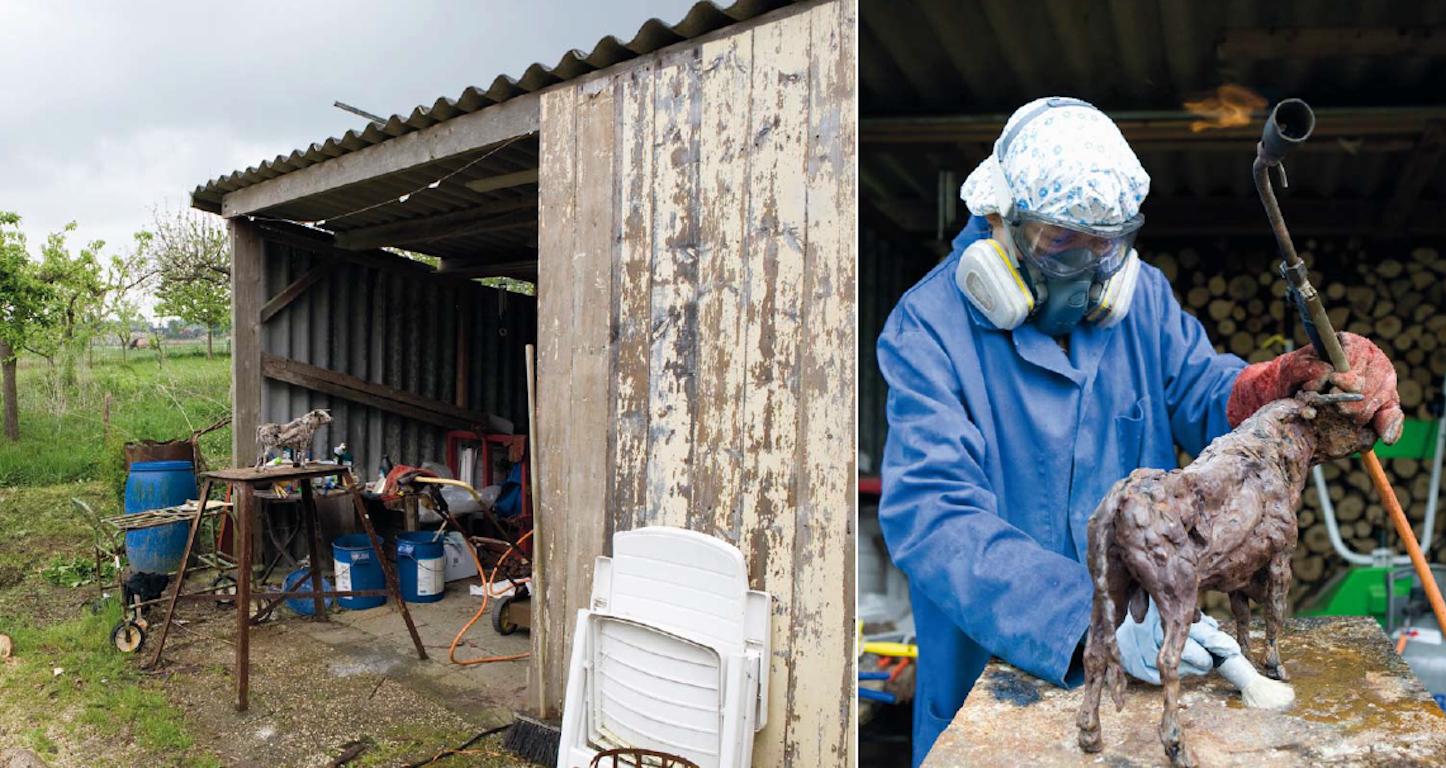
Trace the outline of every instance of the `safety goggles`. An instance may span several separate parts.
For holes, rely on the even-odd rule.
[[[1006,224],[1017,250],[1029,263],[1047,275],[1056,278],[1072,278],[1091,272],[1107,277],[1113,275],[1125,262],[1144,217],[1140,215],[1118,227],[1096,228],[1048,220],[1022,212]]]

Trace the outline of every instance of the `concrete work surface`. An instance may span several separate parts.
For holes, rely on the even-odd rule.
[[[1380,626],[1368,618],[1291,619],[1280,641],[1281,660],[1291,676],[1297,699],[1290,711],[1273,712],[1243,708],[1239,694],[1221,677],[1186,678],[1182,685],[1181,722],[1185,740],[1202,768],[1221,766],[1446,766],[1446,717],[1394,650]],[[1084,689],[1060,690],[995,659],[990,663],[964,705],[924,761],[926,768],[1005,766],[1049,766],[1106,765],[1116,767],[1169,765],[1156,732],[1162,713],[1161,689],[1131,679],[1126,692],[1124,709],[1118,712],[1106,693],[1100,712],[1105,749],[1097,755],[1086,754],[1078,747],[1075,721]],[[1258,621],[1252,631],[1252,652],[1263,655],[1263,630]]]

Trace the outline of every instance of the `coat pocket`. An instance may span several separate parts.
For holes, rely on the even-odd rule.
[[[1146,429],[1145,425],[1149,402],[1147,397],[1141,397],[1122,415],[1115,418],[1116,437],[1120,464],[1118,476],[1122,477],[1142,465],[1142,458],[1145,454]]]

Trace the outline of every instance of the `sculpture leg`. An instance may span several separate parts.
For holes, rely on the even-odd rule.
[[[1265,674],[1283,682],[1289,681],[1289,676],[1281,663],[1278,650],[1278,634],[1286,616],[1288,595],[1292,579],[1291,552],[1284,552],[1275,554],[1269,566],[1267,596],[1264,613],[1266,632],[1267,655],[1263,670]]]
[[[1229,593],[1230,605],[1236,624],[1235,637],[1245,658],[1250,659],[1249,642],[1249,625],[1251,615],[1248,596],[1240,590]]]
[[[1102,740],[1099,718],[1099,705],[1105,682],[1106,672],[1111,660],[1103,633],[1114,631],[1105,614],[1104,600],[1101,595],[1096,595],[1093,601],[1091,620],[1083,660],[1085,676],[1085,693],[1077,718],[1078,742],[1082,750],[1088,753],[1096,753],[1102,751]]]
[[[1186,595],[1194,597],[1195,591],[1180,590],[1165,600],[1161,599],[1161,590],[1153,594],[1163,627],[1163,642],[1156,661],[1164,694],[1164,712],[1159,730],[1160,738],[1172,765],[1178,768],[1189,768],[1195,766],[1193,755],[1183,742],[1178,717],[1180,690],[1179,665],[1188,636],[1189,627],[1196,609],[1195,601],[1182,599]]]

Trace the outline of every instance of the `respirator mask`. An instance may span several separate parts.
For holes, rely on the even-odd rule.
[[[1016,207],[1001,160],[1010,141],[1027,122],[1053,106],[1090,106],[1076,99],[1053,99],[1022,119],[996,143],[995,151],[987,161],[993,173],[992,183],[1006,234],[1004,243],[991,238],[974,242],[963,253],[956,271],[956,283],[965,296],[998,328],[1012,331],[1028,319],[1048,336],[1063,336],[1083,320],[1106,328],[1119,322],[1128,312],[1138,278],[1140,261],[1132,245],[1144,218],[1139,214],[1120,225],[1097,227],[1054,219]]]

